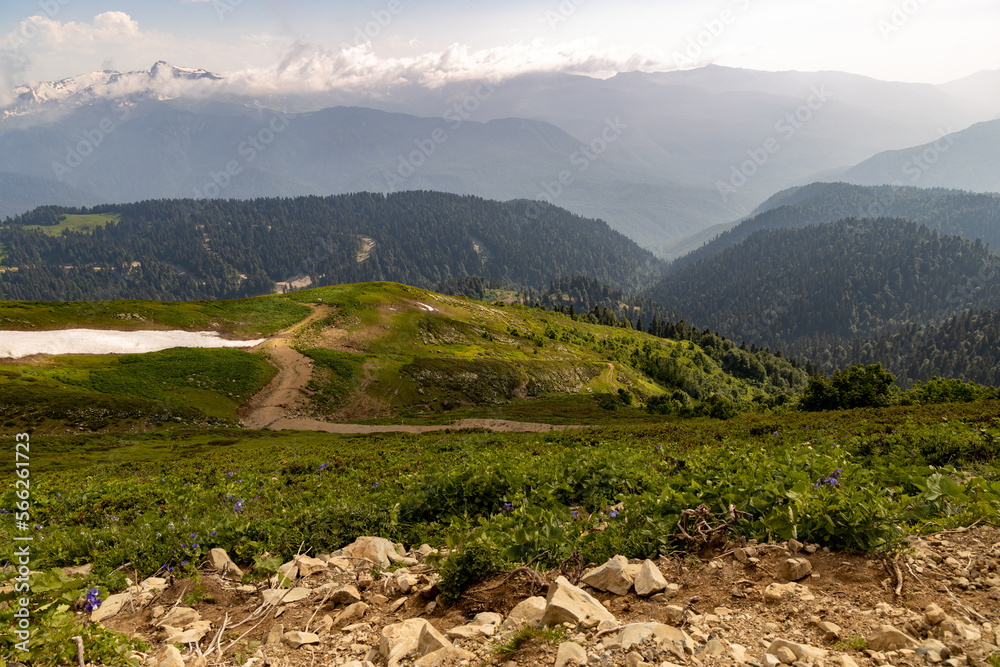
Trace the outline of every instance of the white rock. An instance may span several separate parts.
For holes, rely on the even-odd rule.
[[[634,581],[634,588],[637,595],[646,596],[657,593],[666,589],[667,583],[659,569],[652,561],[647,559],[643,563]]]
[[[615,617],[595,598],[588,593],[570,583],[561,575],[549,588],[544,612],[540,621],[541,625],[554,627],[565,622],[586,627],[596,626],[603,621],[617,623]]]
[[[300,577],[307,577],[315,573],[329,570],[326,562],[317,558],[313,558],[308,556],[298,556],[293,560],[298,569],[298,573]]]
[[[263,598],[264,602],[270,605],[281,603],[282,604],[288,604],[300,601],[308,598],[314,593],[311,589],[300,587],[289,589],[271,589],[263,591]]]
[[[221,574],[225,572],[225,578],[235,580],[240,580],[244,574],[231,559],[226,551],[220,548],[213,548],[208,555],[209,563],[213,569]]]
[[[420,654],[425,655],[439,649],[451,646],[450,641],[435,630],[424,618],[413,618],[384,627],[381,632],[379,647],[379,652],[386,661],[388,667],[397,667],[402,659],[421,648],[425,649]]]
[[[367,561],[388,569],[393,563],[402,562],[403,558],[396,550],[396,546],[390,541],[384,538],[374,537],[359,537],[355,542],[341,549],[339,553],[334,555],[351,560],[356,563],[359,559]]]
[[[527,598],[515,606],[501,625],[501,629],[506,630],[511,630],[526,625],[533,627],[537,626],[540,622],[544,614],[546,606],[546,599],[541,597],[536,596]]]
[[[91,613],[91,622],[99,622],[103,620],[114,616],[119,613],[130,596],[125,593],[119,593],[108,597],[98,608]]]
[[[175,647],[171,645],[166,645],[156,654],[156,667],[186,667],[183,658],[179,650]]]
[[[620,595],[626,595],[632,587],[633,579],[628,572],[628,560],[622,556],[614,556],[601,566],[585,574],[581,580],[584,584],[601,591],[605,591]]]
[[[312,633],[300,631],[293,631],[285,633],[282,637],[282,641],[292,648],[298,648],[305,645],[316,644],[320,643],[320,639],[318,635]]]
[[[588,657],[586,651],[579,645],[573,642],[564,642],[559,645],[556,655],[555,666],[556,667],[586,666]]]

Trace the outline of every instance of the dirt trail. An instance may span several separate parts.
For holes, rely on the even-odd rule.
[[[579,426],[554,425],[491,419],[461,419],[450,425],[371,425],[329,422],[298,416],[297,409],[304,403],[303,393],[310,380],[313,368],[312,361],[292,348],[289,342],[301,329],[330,314],[331,308],[327,306],[314,306],[313,312],[306,318],[257,346],[255,350],[267,352],[278,369],[278,373],[267,386],[242,405],[238,412],[244,427],[255,429],[314,431],[343,434],[362,434],[396,432],[421,433],[454,429],[481,428],[501,432],[544,432],[583,428]]]

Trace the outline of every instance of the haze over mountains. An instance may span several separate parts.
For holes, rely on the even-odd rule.
[[[893,172],[891,151],[916,151],[950,131],[958,133],[948,152],[917,184],[997,190],[987,134],[997,132],[990,122],[1000,110],[978,83],[996,78],[989,72],[943,86],[884,82],[839,72],[764,72],[718,67],[663,73],[627,73],[605,79],[551,73],[520,75],[505,81],[452,83],[433,89],[409,85],[376,94],[339,92],[287,95],[255,95],[206,71],[158,63],[147,72],[103,72],[23,87],[0,119],[0,181],[0,215],[13,215],[40,204],[86,205],[168,197],[218,196],[226,198],[426,189],[500,199],[543,199],[586,217],[597,217],[654,251],[679,238],[746,215],[772,193],[836,170],[852,181],[887,179]],[[968,169],[967,152],[975,155],[975,169]]]

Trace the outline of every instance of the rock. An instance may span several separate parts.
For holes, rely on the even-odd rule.
[[[272,626],[268,634],[266,642],[267,645],[275,645],[279,644],[284,633],[284,626],[281,624],[277,624]]]
[[[841,627],[831,622],[821,622],[817,625],[819,630],[824,633],[824,638],[830,641],[839,640],[843,632]]]
[[[114,616],[119,613],[124,605],[128,600],[129,596],[126,592],[108,596],[97,609],[92,612],[90,617],[92,622],[99,622]]]
[[[395,577],[395,582],[400,591],[405,594],[409,592],[413,588],[417,586],[420,582],[419,578],[407,572],[403,572]]]
[[[298,576],[298,567],[294,560],[279,566],[278,571],[280,573],[271,579],[275,582],[275,585],[289,583],[295,580]]]
[[[780,572],[782,577],[791,582],[798,581],[808,576],[812,573],[812,563],[806,558],[801,557],[797,558],[792,558],[788,559],[782,564]]]
[[[317,558],[313,558],[308,556],[297,556],[294,561],[298,568],[299,577],[307,577],[315,573],[320,572],[327,571],[328,567],[326,562]]]
[[[940,624],[949,618],[947,615],[938,605],[931,603],[924,608],[924,617],[928,624],[935,626]]]
[[[344,604],[349,605],[361,601],[362,597],[357,588],[353,585],[339,586],[331,595],[329,599],[333,604]],[[323,587],[319,588],[322,592]]]
[[[784,584],[771,583],[765,589],[763,594],[765,601],[772,602],[778,602],[790,597],[796,597],[803,600],[810,600],[814,597],[809,593],[809,589],[801,585],[794,582]]]
[[[804,544],[795,539],[791,539],[787,541],[787,549],[793,553],[798,553],[803,550]]]
[[[599,590],[613,593],[617,595],[626,595],[632,587],[633,581],[627,570],[628,562],[624,556],[614,556],[603,565],[586,574],[580,581],[585,584]]]
[[[167,626],[183,629],[189,627],[200,620],[200,614],[192,608],[184,607],[175,607],[161,617],[154,623],[154,627],[159,628]]]
[[[430,653],[420,658],[414,663],[414,667],[451,667],[455,665],[466,664],[471,664],[476,659],[476,655],[469,651],[454,646],[450,646]]]
[[[367,604],[363,602],[357,602],[345,608],[336,618],[333,622],[333,625],[338,627],[348,625],[362,618],[369,608]]]
[[[733,555],[738,562],[745,564],[747,564],[749,560],[746,550],[742,548],[736,548]]]
[[[842,654],[837,657],[836,661],[840,667],[859,667],[856,661],[850,656],[845,654]]]
[[[178,632],[172,632],[164,639],[164,643],[177,643],[181,644],[198,643],[208,634],[211,629],[211,623],[208,621],[198,621],[188,628]]]
[[[902,649],[911,649],[917,646],[918,642],[913,638],[890,625],[882,625],[868,640],[869,648],[875,651],[890,651]]]
[[[157,654],[155,660],[156,667],[186,667],[183,658],[179,650],[175,647],[171,645],[166,645]]]
[[[666,589],[667,583],[659,569],[652,561],[647,559],[643,563],[634,581],[634,588],[637,595],[646,596],[657,593]]]
[[[682,618],[684,614],[684,608],[677,605],[667,605],[664,609],[666,620],[672,624],[680,624]]]
[[[822,664],[827,654],[826,650],[821,649],[807,645],[791,642],[780,638],[772,641],[765,653],[780,658],[789,655],[780,649],[787,649],[794,658],[786,663],[784,659],[780,661],[785,664],[791,664],[797,661]]]
[[[564,642],[559,645],[556,655],[555,667],[586,666],[588,657],[585,650],[579,645],[573,642]]]
[[[494,626],[488,625],[481,625],[468,624],[457,626],[446,631],[445,635],[450,639],[472,639],[482,637],[491,636],[495,633]],[[490,630],[485,629],[490,627]]]
[[[329,615],[323,615],[316,624],[315,629],[316,634],[322,635],[330,630],[334,624],[333,618]]]
[[[85,564],[85,565],[70,567],[64,567],[63,572],[66,576],[71,577],[77,576],[86,577],[92,573],[94,567],[93,564]]]
[[[240,568],[231,560],[228,554],[224,549],[218,548],[212,548],[208,555],[208,559],[209,563],[213,569],[221,574],[224,578],[234,580],[241,580],[244,574]]]
[[[625,663],[625,667],[653,667],[645,662],[642,655],[640,653],[633,651],[626,655]]]
[[[379,647],[379,652],[386,661],[388,667],[397,667],[400,661],[411,653],[416,651],[422,656],[442,648],[452,647],[450,641],[438,633],[424,618],[414,618],[384,627],[381,632]]]
[[[619,634],[607,644],[625,651],[635,647],[651,639],[657,642],[664,648],[672,653],[682,662],[686,660],[686,656],[693,655],[695,646],[694,642],[690,636],[682,630],[666,624],[651,622],[645,623],[635,623],[624,626]]]
[[[791,651],[788,647],[782,646],[776,649],[772,654],[778,659],[780,663],[790,665],[796,661],[796,657],[793,651]]]
[[[393,563],[401,562],[403,558],[397,553],[395,545],[387,539],[376,537],[359,537],[356,541],[342,549],[335,555],[352,560],[356,563],[359,560],[365,560],[388,569]]]
[[[282,637],[282,641],[290,647],[296,649],[304,645],[317,644],[321,642],[319,636],[313,633],[298,631],[291,631],[286,633]]]
[[[452,646],[451,642],[439,632],[429,623],[425,623],[421,630],[418,638],[417,651],[421,656]]]
[[[586,627],[597,626],[602,620],[617,624],[615,617],[595,598],[578,587],[571,585],[565,577],[561,576],[550,586],[546,600],[546,606],[540,621],[541,625],[550,626],[556,626],[565,622]]]
[[[525,625],[532,627],[537,626],[541,620],[544,614],[546,606],[546,599],[541,597],[530,597],[517,604],[503,621],[501,625],[501,629],[506,630],[510,630],[518,628]]]
[[[312,589],[300,587],[289,589],[271,589],[263,591],[263,601],[269,605],[284,604],[288,604],[300,601],[309,598],[313,593]]]
[[[488,612],[481,612],[476,615],[470,624],[483,626],[490,625],[499,626],[503,621],[503,617],[499,614]]]

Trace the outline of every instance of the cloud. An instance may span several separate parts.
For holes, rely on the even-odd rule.
[[[500,80],[528,72],[554,71],[606,77],[622,71],[645,70],[650,71],[674,68],[662,54],[634,52],[624,48],[600,48],[590,38],[550,46],[542,40],[473,51],[466,45],[455,43],[443,50],[403,57],[379,57],[370,43],[335,50],[300,41],[288,48],[277,63],[269,67],[248,69],[227,74],[228,85],[245,89],[249,92],[310,92],[340,89],[380,89],[393,86],[411,84],[434,88],[456,81],[481,79]]]

